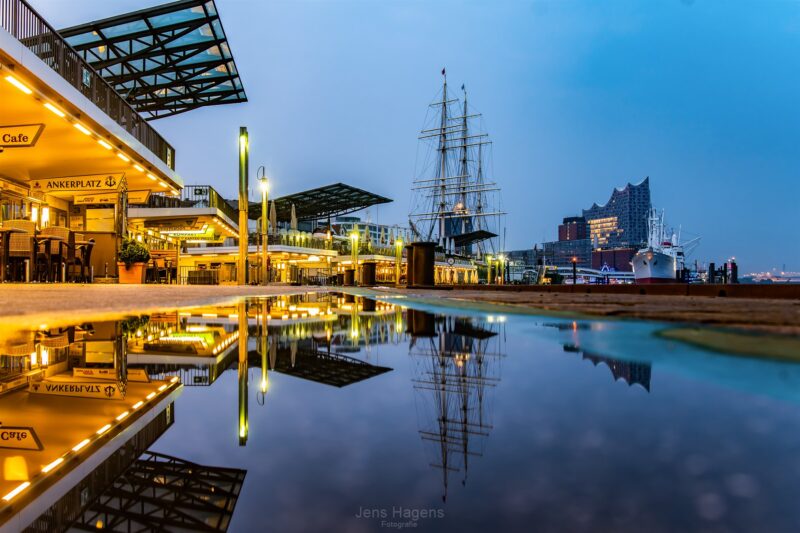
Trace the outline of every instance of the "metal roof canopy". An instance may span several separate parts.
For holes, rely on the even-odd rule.
[[[298,221],[313,221],[343,215],[361,210],[374,205],[390,203],[391,199],[354,187],[341,183],[329,185],[281,197],[274,200],[277,218],[280,221],[289,221],[291,217],[291,209],[294,204]],[[249,218],[254,220],[261,216],[261,203],[249,203]]]
[[[180,0],[174,2],[64,29],[59,32],[75,50],[135,108],[151,120],[180,113],[204,106],[243,102],[247,100],[214,0]]]

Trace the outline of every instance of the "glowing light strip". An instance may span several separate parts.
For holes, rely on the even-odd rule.
[[[29,486],[30,486],[30,481],[25,481],[3,497],[3,501],[9,501],[12,499]]]
[[[110,150],[112,149],[112,145],[101,139],[97,141],[101,146],[108,150]]]
[[[49,472],[64,462],[64,457],[60,457],[55,460],[44,467],[43,466],[42,471],[43,473],[47,473]]]
[[[90,439],[86,438],[71,449],[76,452],[83,448],[90,443]]]
[[[32,94],[33,91],[21,82],[14,77],[9,75],[4,78],[10,83],[26,94]]]
[[[65,113],[52,104],[48,102],[46,102],[45,104],[44,102],[44,107],[51,111],[53,113],[62,118],[66,117]]]
[[[106,425],[100,428],[96,433],[97,435],[101,435],[107,431],[112,427],[111,424],[106,424]]]
[[[91,131],[81,124],[80,123],[76,123],[75,122],[74,127],[86,135],[90,135]]]

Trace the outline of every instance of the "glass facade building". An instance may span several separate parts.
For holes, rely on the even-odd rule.
[[[647,240],[647,214],[651,207],[651,201],[648,177],[636,185],[629,183],[623,188],[614,190],[608,202],[603,205],[594,204],[588,209],[583,210],[583,215],[587,222],[589,231],[589,237],[594,248],[608,249],[613,248],[641,247]]]

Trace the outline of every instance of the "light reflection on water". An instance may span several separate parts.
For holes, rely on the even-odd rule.
[[[3,370],[9,376],[41,367],[45,351],[48,366],[116,368],[122,381],[126,371],[143,368],[154,381],[178,376],[186,387],[175,405],[175,419],[150,449],[202,465],[229,467],[247,471],[230,525],[232,531],[380,530],[411,521],[417,530],[620,531],[733,530],[792,531],[800,528],[794,497],[800,487],[800,408],[800,366],[715,353],[654,336],[662,324],[624,321],[609,322],[498,315],[459,310],[449,315],[337,294],[253,300],[237,305],[192,309],[17,336],[2,351],[30,355],[3,355]],[[98,515],[87,511],[81,519],[90,524]]]

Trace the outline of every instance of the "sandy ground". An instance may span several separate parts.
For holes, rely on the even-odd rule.
[[[380,289],[380,293],[393,293],[434,303],[453,303],[463,305],[469,303],[492,304],[505,306],[512,312],[576,313],[584,315],[696,323],[741,328],[756,331],[800,336],[800,300],[788,300],[677,296],[610,294],[583,294],[464,290]]]

